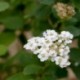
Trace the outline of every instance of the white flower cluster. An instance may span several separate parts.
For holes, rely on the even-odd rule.
[[[69,58],[68,52],[69,54],[70,50],[70,47],[68,46],[72,43],[73,35],[67,31],[63,31],[59,34],[54,30],[48,30],[43,33],[43,37],[34,37],[28,40],[28,43],[25,45],[24,46],[25,49],[30,50],[35,54],[37,55],[40,60],[40,61],[44,62],[43,61],[51,60],[51,61],[56,63],[56,65],[58,65],[63,68],[64,67],[66,67],[70,65]]]

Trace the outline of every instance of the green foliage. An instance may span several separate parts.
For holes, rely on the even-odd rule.
[[[5,55],[7,51],[7,47],[3,45],[0,45],[0,56],[1,56]]]
[[[34,79],[30,79],[30,78],[26,76],[21,73],[17,73],[19,74],[16,74],[6,80],[32,80]]]
[[[0,72],[0,77],[1,77],[1,74],[4,75],[3,73],[7,73],[6,79],[5,76],[3,80],[56,80],[65,76],[66,78],[67,74],[65,70],[66,69],[60,69],[53,63],[48,61],[46,62],[40,62],[36,55],[32,54],[32,52],[24,50],[23,47],[25,43],[26,41],[27,43],[27,37],[24,35],[28,35],[30,32],[35,36],[41,36],[43,31],[44,31],[47,29],[54,29],[58,32],[62,31],[63,30],[69,31],[74,35],[74,39],[78,39],[79,41],[77,42],[80,42],[80,0],[0,0]],[[76,14],[69,19],[67,19],[63,20],[59,18],[56,11],[53,6],[59,1],[62,2],[66,4],[72,5],[75,9]],[[70,54],[71,67],[75,73],[78,77],[80,79],[79,75],[80,75],[80,47],[76,48],[72,48]],[[74,64],[78,61],[79,65],[75,66]],[[16,41],[14,40],[20,40],[16,43],[13,43]],[[12,52],[13,50],[13,53],[12,54],[9,50],[10,48]],[[3,78],[0,78],[0,79],[1,80]],[[21,47],[20,48],[20,49],[17,48]],[[14,56],[11,55],[15,54],[14,55]],[[74,42],[73,43],[74,45]],[[79,43],[78,44],[79,46]]]
[[[10,4],[9,3],[4,1],[0,1],[0,12],[7,10],[10,6]]]
[[[55,0],[39,0],[40,2],[41,3],[46,5],[50,5],[54,3]]]
[[[78,0],[71,0],[72,3],[76,8],[80,9],[80,3],[79,5],[80,1]]]
[[[80,50],[76,48],[72,48],[70,54],[71,60],[75,61],[76,62],[80,62]]]
[[[68,26],[67,28],[67,26],[63,29],[70,32],[71,32],[74,36],[75,37],[80,35],[80,30],[77,28],[73,26]]]
[[[6,16],[5,14],[4,17],[2,17],[0,18],[0,22],[4,24],[6,28],[14,30],[12,29],[21,29],[23,26],[24,22],[22,21],[24,21],[21,15],[17,14],[16,15],[10,14]],[[14,24],[14,25],[13,26],[13,24]]]
[[[24,18],[28,18],[33,16],[33,14],[34,16],[39,7],[39,4],[35,3],[37,2],[32,1],[31,2],[30,1],[28,5],[28,2],[26,5]]]
[[[12,32],[4,32],[0,34],[0,44],[8,46],[14,41],[16,37],[14,33]]]
[[[38,74],[41,70],[41,66],[37,65],[29,65],[25,67],[23,72],[25,75]]]

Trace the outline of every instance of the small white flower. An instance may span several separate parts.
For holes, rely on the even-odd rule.
[[[51,56],[52,57],[56,57],[57,55],[57,51],[55,50],[51,51],[53,50],[50,50]]]
[[[37,44],[35,43],[26,43],[28,44],[24,45],[24,48],[28,50],[34,51],[37,46]]]
[[[59,51],[59,55],[61,56],[63,56],[66,55],[64,56],[68,55],[68,54],[70,51],[69,47],[67,46],[63,48],[60,48]]]
[[[56,65],[60,65],[61,68],[63,68],[70,65],[70,63],[67,58],[68,57],[59,57],[59,56],[55,58],[55,61]]]
[[[65,40],[65,44],[71,44],[72,42],[72,40]]]
[[[44,32],[43,35],[47,40],[52,41],[52,42],[57,40],[58,38],[58,33],[54,30],[48,30]]]
[[[47,52],[45,50],[41,52],[38,56],[38,58],[39,58],[41,62],[43,62],[47,60],[48,60],[49,56]]]
[[[57,52],[55,51],[53,51],[53,53],[50,58],[51,58],[51,61],[54,62],[56,57],[57,57]]]
[[[58,44],[62,43],[62,41],[64,40],[60,39],[58,40]]]
[[[64,39],[65,40],[69,39],[73,39],[73,36],[70,32],[66,31],[62,31],[60,35],[60,37]]]

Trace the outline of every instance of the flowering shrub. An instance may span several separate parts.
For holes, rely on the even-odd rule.
[[[0,0],[0,80],[80,80],[80,0]]]

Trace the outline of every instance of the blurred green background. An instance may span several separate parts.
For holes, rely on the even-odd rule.
[[[71,63],[72,63],[70,67],[71,69],[77,77],[80,80],[80,0],[0,0],[0,80],[56,80],[60,79],[65,78],[68,76],[68,70],[67,72],[66,68],[62,69],[51,62],[45,62],[41,63],[38,58],[29,51],[27,51],[24,49],[23,48],[24,44],[28,43],[27,42],[27,39],[33,36],[41,36],[43,31],[44,31],[47,29],[54,29],[59,32],[63,30],[67,30],[71,32],[74,36],[74,40],[73,41],[71,50],[70,55],[70,59]],[[75,9],[76,14],[71,18],[69,19],[60,19],[55,10],[53,7],[57,2],[61,2],[67,4],[72,5]],[[70,79],[73,80],[75,79]],[[66,80],[68,80],[67,78]]]

